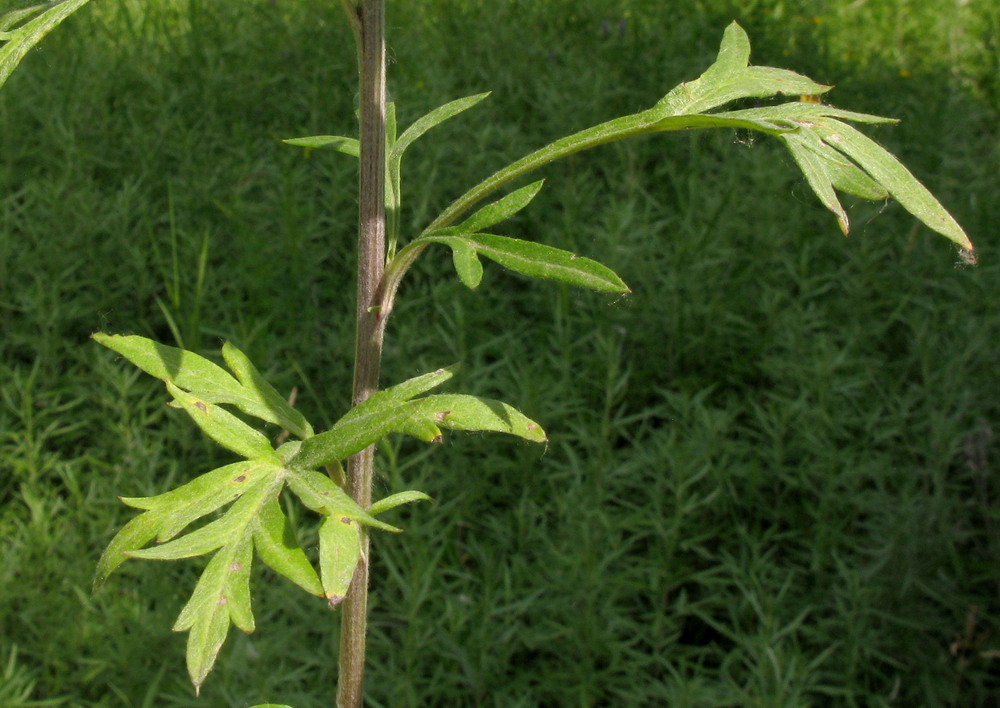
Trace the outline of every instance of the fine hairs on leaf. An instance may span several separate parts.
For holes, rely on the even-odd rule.
[[[54,3],[43,3],[30,7],[10,11],[0,16],[0,41],[5,42],[0,49],[0,87],[4,84],[26,54],[47,34],[90,0],[61,0]]]
[[[94,340],[163,382],[171,405],[185,412],[205,435],[241,459],[197,476],[172,490],[150,497],[123,497],[122,502],[140,512],[115,535],[99,561],[94,584],[98,588],[127,559],[172,560],[211,555],[173,629],[187,632],[187,669],[197,691],[205,681],[233,625],[247,633],[256,629],[249,587],[253,557],[332,608],[343,607],[344,635],[361,638],[341,652],[341,706],[360,708],[370,530],[401,531],[378,517],[406,503],[431,499],[423,491],[401,490],[371,504],[370,489],[357,489],[358,470],[371,472],[372,446],[394,433],[431,443],[441,442],[445,431],[499,432],[527,442],[543,443],[548,439],[542,426],[505,402],[459,393],[429,393],[454,377],[454,368],[442,368],[379,390],[377,383],[383,333],[402,277],[432,243],[449,247],[458,279],[471,289],[484,282],[483,258],[515,274],[618,295],[631,292],[621,277],[602,263],[540,242],[490,232],[529,206],[544,184],[538,179],[476,209],[496,192],[557,159],[615,140],[682,130],[716,128],[756,130],[784,142],[812,190],[846,235],[851,225],[837,191],[875,200],[892,197],[924,224],[948,238],[974,260],[972,241],[939,202],[897,159],[850,123],[889,124],[892,120],[800,100],[728,112],[721,109],[739,99],[781,100],[781,96],[817,96],[831,89],[786,69],[750,66],[750,40],[736,22],[726,28],[716,61],[699,77],[674,88],[648,110],[611,120],[559,139],[502,168],[455,200],[421,230],[400,234],[402,156],[420,136],[486,99],[486,92],[452,101],[418,119],[397,137],[395,107],[384,100],[384,66],[365,52],[381,52],[382,0],[342,0],[359,44],[363,88],[361,138],[327,135],[284,141],[307,149],[328,148],[360,158],[363,188],[375,186],[375,227],[387,228],[386,248],[370,261],[385,267],[371,298],[359,302],[359,371],[366,355],[368,375],[356,374],[355,405],[326,430],[318,432],[242,351],[227,341],[220,350],[226,368],[195,352],[169,347],[140,336],[94,334]],[[34,42],[87,0],[67,0],[40,13],[16,30],[9,29],[31,15],[5,16],[1,37],[7,41],[0,53],[0,84]],[[286,501],[303,506],[319,544],[303,549]],[[343,461],[353,461],[355,473],[344,479]]]

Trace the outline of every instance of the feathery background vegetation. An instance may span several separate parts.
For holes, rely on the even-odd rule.
[[[388,328],[384,384],[462,360],[464,391],[506,398],[547,427],[551,442],[543,452],[516,442],[459,435],[432,449],[398,439],[380,450],[380,490],[426,489],[438,503],[397,512],[405,535],[375,539],[368,689],[372,706],[1000,706],[1000,490],[997,485],[1000,393],[996,168],[1000,161],[1000,10],[983,2],[699,2],[666,6],[657,0],[428,0],[389,4],[390,89],[403,125],[449,99],[492,89],[489,100],[420,141],[405,166],[403,236],[496,167],[566,132],[645,107],[711,63],[725,25],[735,17],[751,35],[755,63],[790,68],[837,87],[826,99],[838,106],[905,118],[900,125],[869,130],[926,182],[977,243],[981,266],[956,269],[954,249],[895,205],[853,203],[851,239],[843,239],[778,142],[732,132],[656,136],[580,154],[546,171],[547,187],[508,231],[601,259],[621,274],[635,292],[622,300],[522,279],[486,266],[495,288],[470,293],[452,276],[445,249],[417,264]],[[313,421],[333,422],[350,403],[356,162],[333,153],[304,154],[279,139],[354,129],[354,50],[338,2],[101,0],[80,11],[29,55],[0,98],[0,706],[244,706],[268,700],[313,708],[334,683],[336,617],[279,577],[264,584],[255,635],[232,637],[196,704],[183,665],[184,640],[168,631],[197,573],[192,564],[130,564],[96,597],[88,590],[103,545],[132,514],[114,495],[151,495],[229,459],[164,405],[162,386],[87,341],[94,330],[142,334],[214,355],[231,338],[288,391],[299,385],[299,405]]]

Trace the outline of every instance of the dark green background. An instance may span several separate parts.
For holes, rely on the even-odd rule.
[[[1000,419],[997,212],[1000,11],[980,2],[613,1],[389,2],[390,88],[403,126],[447,100],[492,89],[488,101],[434,130],[412,148],[404,166],[404,237],[411,237],[458,194],[507,162],[568,132],[646,107],[711,64],[725,25],[736,17],[750,34],[754,63],[792,68],[837,87],[826,99],[837,106],[905,118],[901,125],[867,130],[902,158],[964,225],[981,253],[978,269],[956,267],[956,249],[893,204],[849,203],[854,232],[845,240],[780,146],[760,136],[728,132],[654,136],[581,154],[544,170],[546,189],[503,230],[599,259],[615,269],[635,292],[620,299],[515,277],[490,264],[478,292],[457,283],[446,248],[428,252],[406,280],[388,334],[383,382],[390,383],[460,360],[465,368],[452,389],[505,398],[547,427],[545,449],[491,436],[453,434],[435,448],[396,438],[382,446],[377,494],[422,488],[438,501],[393,514],[406,534],[375,538],[368,686],[371,706],[998,706],[998,423]],[[98,554],[131,513],[114,496],[155,494],[229,460],[165,403],[163,387],[87,340],[93,330],[142,334],[214,355],[231,338],[285,391],[298,386],[300,407],[318,428],[338,419],[349,402],[356,172],[351,157],[282,146],[280,138],[354,131],[354,50],[338,2],[95,0],[33,50],[0,96],[0,706],[246,706],[268,701],[309,708],[333,703],[336,614],[270,572],[256,571],[257,634],[233,632],[197,703],[183,667],[184,638],[168,631],[204,562],[129,562],[97,597],[88,588]],[[208,243],[204,283],[198,287],[199,252]]]

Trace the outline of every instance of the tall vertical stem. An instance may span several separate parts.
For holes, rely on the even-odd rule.
[[[377,308],[376,295],[383,273],[385,257],[385,219],[384,196],[385,168],[385,76],[384,0],[349,0],[344,4],[352,18],[358,44],[360,84],[360,216],[358,250],[358,272],[356,351],[353,396],[353,405],[364,401],[377,391],[382,347],[381,314]],[[367,611],[369,539],[362,530],[362,556],[343,606],[337,702],[338,708],[362,708]],[[375,447],[370,446],[350,459],[348,465],[348,492],[364,508],[370,507]]]

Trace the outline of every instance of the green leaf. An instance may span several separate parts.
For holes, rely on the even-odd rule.
[[[163,514],[155,512],[148,512],[130,520],[114,537],[104,551],[98,563],[93,583],[93,592],[97,591],[107,579],[110,574],[129,558],[129,553],[140,548],[157,536]]]
[[[262,480],[281,473],[281,468],[273,464],[254,460],[231,464],[201,475],[190,482],[169,492],[157,496],[141,498],[120,498],[124,503],[136,508],[158,512],[160,523],[157,539],[161,543],[169,540],[192,522],[216,510],[238,498]]]
[[[926,224],[970,252],[973,246],[962,229],[940,204],[894,157],[853,129],[838,130],[843,120],[865,123],[894,122],[890,119],[811,103],[799,102],[724,113],[704,113],[731,101],[749,97],[766,98],[776,95],[819,95],[830,88],[797,73],[769,67],[749,66],[750,46],[745,32],[734,22],[726,29],[716,62],[697,79],[677,86],[651,109],[598,124],[550,143],[501,169],[459,197],[428,225],[422,234],[454,235],[446,231],[467,211],[501,187],[541,167],[580,151],[621,139],[660,132],[698,128],[747,128],[785,139],[810,184],[826,207],[835,213],[842,228],[848,228],[847,216],[836,197],[836,189],[868,198],[879,198],[885,190]],[[420,238],[402,251],[387,270],[382,305],[390,304],[404,273],[428,244]],[[460,276],[470,288],[479,283],[468,251],[456,255]],[[848,159],[837,158],[811,138],[791,136],[809,130],[827,131],[821,141]]]
[[[0,20],[0,40],[7,40],[0,50],[0,87],[4,84],[14,70],[30,49],[36,45],[42,38],[78,9],[90,0],[64,0],[55,4],[48,3],[20,9],[5,13]],[[9,28],[38,11],[42,11],[39,15],[16,29]]]
[[[221,445],[244,457],[267,459],[279,462],[280,460],[266,436],[251,427],[232,414],[216,405],[185,392],[167,380],[166,386],[176,402],[185,410],[202,430]]]
[[[368,511],[373,516],[383,513],[401,505],[418,501],[432,501],[431,497],[421,491],[410,490],[388,496],[372,504]]]
[[[217,521],[186,536],[148,551],[131,554],[135,556],[168,559],[181,556],[182,552],[200,550],[191,540],[185,549],[185,539],[195,538],[206,547],[210,538],[218,535],[222,542],[203,572],[189,600],[181,611],[173,627],[174,631],[190,631],[187,646],[187,665],[191,680],[197,691],[209,672],[228,633],[230,621],[245,632],[253,632],[255,625],[250,603],[249,582],[253,543],[258,519],[265,506],[277,498],[283,483],[282,477],[277,475],[272,479],[263,481],[247,492]]]
[[[239,368],[238,375],[245,377],[246,386],[216,364],[195,353],[161,344],[147,338],[134,335],[126,336],[95,333],[92,338],[102,345],[120,354],[146,373],[171,383],[206,402],[233,405],[245,413],[280,426],[297,435],[311,434],[312,428],[298,412],[294,411],[262,377],[245,356],[231,345],[224,345],[224,350]]]
[[[295,146],[300,146],[311,149],[322,148],[331,148],[345,154],[355,157],[359,157],[360,153],[360,145],[358,139],[341,136],[322,135],[299,138],[286,139],[281,142]]]
[[[813,190],[824,205],[835,214],[841,229],[846,236],[849,232],[849,219],[835,193],[835,188],[868,199],[883,199],[889,196],[888,192],[850,161],[818,139],[812,133],[803,131],[782,137]]]
[[[323,587],[312,565],[296,541],[294,532],[285,515],[278,499],[274,498],[267,501],[261,510],[254,533],[254,542],[258,555],[264,563],[308,592],[317,596],[323,596]]]
[[[348,517],[327,516],[320,525],[319,536],[320,575],[324,594],[331,609],[339,604],[346,596],[356,568],[361,559],[361,535],[360,524]]]
[[[481,277],[481,265],[477,275],[471,264],[466,262],[471,256],[482,255],[513,271],[527,276],[555,280],[577,286],[606,292],[625,293],[631,292],[622,280],[610,269],[595,261],[577,256],[570,252],[545,245],[491,234],[471,233],[450,235],[429,234],[420,240],[447,244],[452,248],[457,271],[464,284],[474,289]]]
[[[219,366],[195,353],[161,344],[147,338],[135,335],[124,336],[95,333],[91,337],[100,344],[120,354],[146,373],[165,381],[170,381],[178,387],[213,403],[225,402],[233,403],[246,397],[243,388],[236,379]]]
[[[454,430],[499,432],[517,436],[532,442],[547,442],[544,430],[536,423],[508,404],[499,401],[463,394],[443,394],[430,396],[417,401],[420,415],[430,416],[439,426]]]
[[[403,403],[444,383],[453,377],[457,369],[456,365],[438,369],[432,372],[415,377],[384,390],[378,392],[362,403],[352,408],[348,413],[343,416],[342,420],[350,420],[367,415],[369,411],[378,410],[396,403]]]
[[[850,111],[823,104],[796,101],[776,105],[710,114],[723,119],[745,119],[753,121],[780,121],[788,125],[791,130],[798,130],[803,127],[802,123],[824,118],[838,118],[855,122],[871,124],[890,124],[899,123],[898,119],[870,114]]]
[[[777,135],[789,148],[822,202],[837,215],[842,227],[846,227],[846,217],[830,199],[829,189],[824,180],[824,175],[835,188],[869,199],[882,199],[888,193],[906,209],[929,227],[970,252],[974,247],[961,227],[932,194],[909,171],[899,160],[880,145],[843,121],[848,120],[865,123],[896,122],[892,119],[842,110],[827,106],[797,102],[772,107],[735,111],[717,115],[729,117],[760,119],[768,117],[790,120],[797,130]]]
[[[477,254],[477,249],[467,239],[459,238],[449,238],[438,241],[451,247],[454,267],[461,282],[469,288],[474,290],[481,283],[483,275],[483,268]],[[433,238],[427,238],[431,242]]]
[[[391,433],[402,433],[429,442],[439,441],[441,426],[459,429],[506,432],[537,441],[546,439],[539,426],[505,404],[469,396],[447,397],[470,402],[462,409],[482,413],[493,411],[496,415],[482,415],[483,427],[477,427],[472,417],[468,418],[468,427],[461,427],[462,411],[458,412],[459,418],[453,419],[447,416],[431,402],[443,397],[432,397],[408,400],[413,396],[442,382],[452,374],[445,369],[413,379],[376,394],[349,412],[330,429],[302,442],[299,452],[290,463],[295,470],[310,469],[345,459]],[[516,423],[512,428],[501,424],[504,417]],[[486,407],[473,404],[474,400],[481,400]]]
[[[485,92],[452,101],[432,110],[409,126],[399,137],[395,142],[387,158],[387,162],[392,162],[400,158],[409,146],[416,140],[432,128],[452,117],[474,106],[489,96],[490,92]]]
[[[439,435],[439,431],[433,426],[419,425],[419,421],[413,421],[413,407],[410,402],[390,403],[378,408],[366,407],[364,412],[340,419],[330,429],[303,442],[298,455],[292,459],[291,464],[299,469],[309,469],[346,459],[393,432],[403,432],[428,442],[434,441]]]
[[[313,470],[289,469],[287,480],[290,488],[299,497],[303,504],[312,510],[328,516],[340,518],[349,518],[373,527],[392,532],[398,532],[401,530],[376,519],[359,506],[348,494],[325,475]]]
[[[435,427],[421,427],[411,420],[411,410],[406,404],[410,399],[446,381],[454,375],[452,369],[442,368],[428,374],[422,375],[377,393],[348,412],[328,430],[305,440],[291,463],[301,468],[314,468],[347,458],[392,432],[406,432],[426,441],[433,441],[440,433]]]
[[[202,684],[228,634],[230,622],[245,632],[253,632],[255,625],[248,586],[254,546],[266,564],[313,594],[324,596],[323,584],[301,549],[297,545],[277,500],[286,480],[298,483],[302,475],[274,464],[251,461],[219,468],[168,493],[152,497],[124,500],[147,511],[127,524],[109,545],[98,567],[98,585],[126,557],[171,560],[215,552],[174,624],[175,631],[190,631],[187,647],[188,672],[196,689]],[[327,514],[331,508],[357,516],[388,530],[395,528],[371,518],[340,490],[337,504],[325,496],[332,482],[325,485],[309,484]],[[155,536],[171,535],[195,518],[208,514],[233,497],[237,500],[219,518],[194,531],[166,543],[147,548],[140,548]]]
[[[854,161],[889,192],[902,206],[933,230],[943,235],[967,251],[973,251],[973,244],[959,224],[921,182],[897,159],[877,143],[847,124],[830,117],[817,122],[816,131],[826,144],[842,153]]]
[[[119,565],[154,538],[162,542],[172,538],[190,523],[212,512],[240,496],[268,476],[281,474],[281,467],[252,461],[244,461],[213,470],[170,492],[152,497],[138,498],[122,498],[122,502],[146,512],[129,521],[116,535],[105,550],[98,564],[94,585],[95,591]]]
[[[819,84],[800,74],[791,71],[769,67],[749,67],[750,45],[746,32],[734,21],[726,29],[716,62],[695,81],[681,84],[665,96],[657,105],[665,109],[671,115],[702,113],[734,100],[753,97],[764,98],[778,94],[791,95],[815,95],[824,93],[832,87]]]
[[[253,617],[248,603],[249,595],[247,584],[252,557],[250,553],[250,540],[220,551],[211,560],[200,578],[190,599],[181,612],[173,627],[173,631],[189,631],[186,655],[186,661],[190,679],[197,693],[211,669],[228,634],[230,622],[246,632],[252,632],[254,628]]]
[[[227,365],[234,373],[239,381],[256,399],[269,408],[280,425],[294,435],[303,439],[313,435],[313,429],[301,413],[294,409],[278,391],[264,378],[246,355],[229,342],[225,342],[222,349],[222,355]]]
[[[472,233],[481,231],[505,220],[524,208],[533,200],[544,184],[544,180],[539,180],[514,191],[497,201],[482,207],[462,223],[452,228],[463,233]]]
[[[130,552],[131,557],[155,560],[175,560],[203,555],[231,543],[232,539],[245,535],[247,527],[259,512],[266,498],[276,495],[282,484],[281,474],[272,474],[259,480],[252,486],[243,490],[242,494],[222,517],[194,531],[168,542],[146,549]]]

